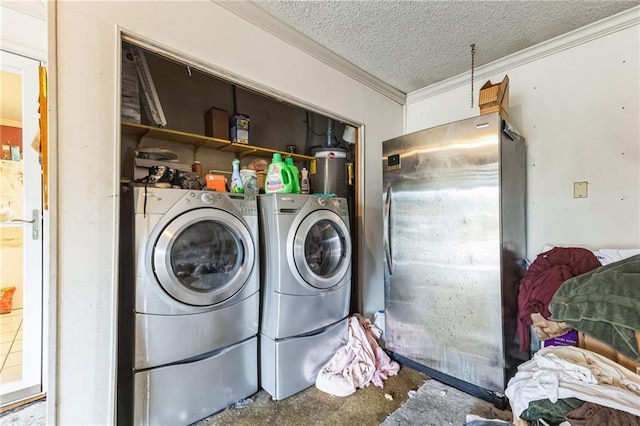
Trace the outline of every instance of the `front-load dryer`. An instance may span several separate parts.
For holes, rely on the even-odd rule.
[[[257,339],[259,316],[259,260],[257,203],[255,196],[191,190],[134,187],[135,275],[134,415],[133,424],[190,424],[256,392],[258,388],[257,357]]]
[[[276,399],[282,399],[300,391],[313,384],[319,370],[346,341],[351,287],[351,256],[352,248],[347,200],[343,198],[297,194],[271,194],[259,196],[261,235],[262,303],[260,333],[260,344],[261,386]]]

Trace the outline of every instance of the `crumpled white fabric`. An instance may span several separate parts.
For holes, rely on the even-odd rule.
[[[603,266],[612,263],[622,260],[635,255],[640,254],[640,249],[610,249],[604,248],[606,249],[592,250],[594,255],[600,262]],[[541,253],[548,251],[555,247],[551,245],[545,245],[542,250]]]
[[[558,399],[573,397],[640,416],[640,376],[612,361],[596,353],[573,346],[550,346],[538,351],[531,360],[519,365],[517,374],[509,381],[505,394],[510,402],[513,413],[518,417],[532,401],[547,399],[555,403]]]
[[[399,365],[390,359],[386,353],[378,346],[374,333],[379,336],[379,331],[372,326],[369,320],[359,315],[353,315],[348,322],[348,343],[338,350],[331,359],[320,371],[316,380],[316,387],[322,391],[337,396],[343,397],[354,393],[356,389],[365,387],[372,382],[379,387],[383,388],[383,380],[390,376],[396,375],[399,370]]]
[[[594,254],[603,266],[612,263],[622,260],[635,255],[640,254],[640,249],[627,249],[623,250],[613,249],[600,249],[602,250],[593,251]]]

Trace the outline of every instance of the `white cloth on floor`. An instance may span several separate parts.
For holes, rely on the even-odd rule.
[[[385,352],[379,347],[373,334],[374,330],[369,320],[358,315],[349,318],[348,327],[348,343],[338,350],[331,359],[320,371],[316,380],[316,387],[322,391],[337,396],[347,396],[355,392],[356,388],[363,388],[372,382],[379,387],[383,387],[383,380],[389,376],[397,374],[400,365],[390,359]]]
[[[612,361],[596,353],[573,346],[549,346],[538,351],[531,360],[519,365],[517,374],[509,381],[505,394],[510,402],[513,413],[518,417],[527,408],[530,402],[547,399],[555,403],[558,399],[573,397],[640,416],[640,376]]]
[[[594,255],[603,266],[612,263],[640,254],[640,249],[606,249],[591,250]],[[541,254],[554,248],[554,246],[550,245],[545,245],[542,250]]]
[[[640,249],[625,249],[621,250],[615,249],[601,249],[593,252],[596,257],[602,265],[607,265],[627,258],[635,255],[640,254]]]
[[[488,419],[477,415],[471,414],[467,414],[466,417],[466,423],[475,422],[487,422],[484,424],[493,423],[499,423],[513,426],[511,422],[505,420],[497,419]]]

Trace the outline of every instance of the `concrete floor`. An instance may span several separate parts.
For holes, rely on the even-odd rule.
[[[42,426],[46,425],[46,400],[42,399],[37,401],[29,403],[7,411],[0,412],[0,425],[23,426]]]
[[[196,426],[210,426],[233,425],[243,426],[266,425],[277,425],[281,426],[296,425],[379,425],[390,414],[399,408],[408,398],[409,391],[416,390],[427,380],[427,376],[413,370],[402,368],[398,375],[387,379],[383,390],[372,385],[358,390],[352,395],[342,398],[333,396],[318,390],[313,386],[299,393],[280,401],[275,401],[264,391],[259,392],[251,398],[255,402],[243,408],[230,408],[197,423]]]
[[[383,390],[371,385],[343,398],[331,396],[312,387],[281,401],[273,401],[265,391],[261,391],[246,401],[251,403],[242,407],[232,407],[198,422],[193,426],[220,426],[227,425],[242,426],[269,425],[288,426],[301,425],[338,426],[383,425],[388,426],[403,425],[454,425],[459,426],[465,423],[467,414],[474,414],[484,418],[493,419],[512,420],[511,412],[498,410],[491,404],[438,382],[421,373],[403,366],[398,375],[385,380]]]
[[[261,391],[245,401],[245,407],[232,407],[198,422],[192,426],[244,426],[267,425],[290,426],[343,426],[379,425],[386,426],[460,426],[465,424],[467,414],[473,414],[488,419],[512,420],[512,412],[499,410],[489,403],[443,384],[407,367],[401,367],[399,374],[386,380],[383,390],[371,385],[345,398],[334,397],[311,387],[282,401],[273,401],[265,391]],[[46,402],[42,400],[13,410],[0,414],[0,425],[41,426],[46,425]]]
[[[434,380],[427,380],[418,390],[415,395],[406,402],[383,422],[381,426],[397,426],[462,425],[471,420],[466,417],[473,414],[483,419],[494,419],[512,422],[513,418],[511,411],[498,409],[492,404]]]

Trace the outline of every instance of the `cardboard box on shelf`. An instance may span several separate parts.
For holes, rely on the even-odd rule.
[[[205,136],[213,137],[218,139],[229,140],[229,120],[228,111],[220,109],[213,107],[205,113]]]
[[[492,84],[489,79],[481,88],[480,91],[478,104],[480,108],[480,114],[482,115],[497,112],[504,118],[508,118],[509,106],[509,79],[506,74],[504,78],[500,83]]]
[[[581,332],[579,332],[579,347],[599,354],[615,362],[639,375],[640,373],[640,361],[629,358],[621,354],[613,348],[605,343]],[[635,335],[639,350],[640,350],[640,332],[636,331]]]

